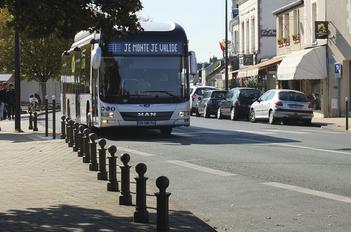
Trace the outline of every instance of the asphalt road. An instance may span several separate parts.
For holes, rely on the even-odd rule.
[[[108,144],[116,144],[120,153],[129,152],[132,166],[143,161],[148,167],[147,175],[153,183],[158,176],[164,175],[170,178],[171,201],[191,211],[219,231],[350,231],[351,195],[351,134],[347,132],[332,131],[324,128],[293,125],[270,125],[266,123],[252,123],[245,121],[237,121],[210,119],[191,117],[191,127],[175,129],[171,137],[163,138],[158,131],[118,130],[102,135],[109,139]]]

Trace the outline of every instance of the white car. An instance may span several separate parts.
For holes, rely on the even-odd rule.
[[[191,111],[191,115],[195,113],[197,114],[195,115],[200,115],[197,108],[198,104],[199,101],[202,100],[203,96],[205,91],[210,90],[217,90],[217,88],[212,86],[195,86],[190,89],[190,101]]]
[[[310,126],[313,115],[312,103],[308,101],[304,93],[298,91],[286,89],[273,89],[266,92],[258,99],[252,104],[250,109],[249,120],[254,123],[258,119],[268,119],[270,124],[274,124],[280,121],[286,122],[290,120],[297,121],[301,121]]]

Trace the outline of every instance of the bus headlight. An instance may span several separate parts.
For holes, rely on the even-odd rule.
[[[179,117],[183,118],[184,117],[188,117],[190,115],[189,111],[180,111],[179,113]]]
[[[109,112],[109,116],[108,114],[109,118],[114,118],[114,112]]]
[[[101,112],[101,116],[103,117],[114,118],[115,114],[114,116],[114,112]]]

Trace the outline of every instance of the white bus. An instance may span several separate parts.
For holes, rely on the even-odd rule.
[[[185,32],[182,27],[174,23],[149,23],[142,23],[143,32],[132,33],[120,38],[105,38],[103,33],[80,32],[74,37],[74,42],[69,50],[64,52],[63,56],[61,80],[61,106],[63,114],[78,122],[99,128],[114,127],[134,127],[157,128],[165,135],[170,135],[173,127],[190,126],[189,83],[189,74],[196,72],[196,67],[189,67],[195,58],[192,53],[188,53],[188,41]]]

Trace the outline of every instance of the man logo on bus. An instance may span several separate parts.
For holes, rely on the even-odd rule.
[[[156,112],[144,112],[146,113],[142,112],[140,113],[138,113],[138,117],[156,117],[157,113],[156,115]]]

